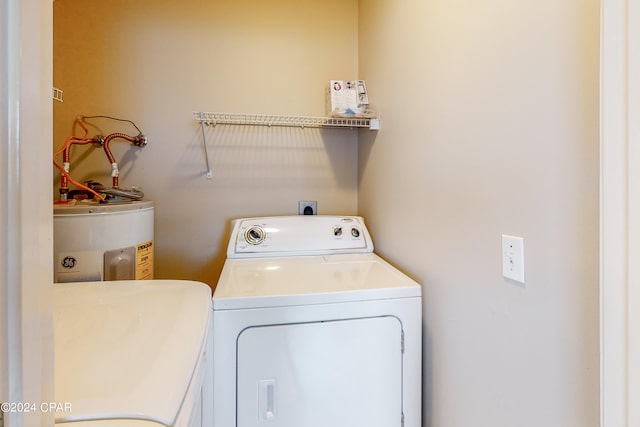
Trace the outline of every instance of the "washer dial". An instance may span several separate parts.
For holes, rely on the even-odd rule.
[[[245,240],[248,243],[252,245],[258,245],[264,241],[266,234],[263,228],[259,226],[253,226],[248,228],[244,234]]]

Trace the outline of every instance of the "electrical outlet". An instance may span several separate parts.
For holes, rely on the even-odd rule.
[[[525,282],[524,275],[524,245],[523,238],[514,236],[502,235],[502,262],[503,276],[510,279],[523,283]]]
[[[317,202],[315,201],[299,201],[299,215],[317,215]]]

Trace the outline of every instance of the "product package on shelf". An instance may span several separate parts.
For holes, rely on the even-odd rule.
[[[331,117],[373,117],[372,113],[369,109],[369,101],[365,81],[363,80],[330,80],[329,87],[329,100],[328,104],[330,112]]]

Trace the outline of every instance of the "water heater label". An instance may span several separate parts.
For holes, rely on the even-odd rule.
[[[136,273],[135,280],[148,280],[153,279],[153,241],[149,241],[147,242],[141,243],[136,246]]]

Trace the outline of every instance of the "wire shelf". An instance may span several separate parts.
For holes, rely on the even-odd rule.
[[[377,129],[375,126],[379,119],[375,118],[322,117],[254,114],[228,113],[201,112],[193,112],[193,120],[198,121],[206,125],[214,126],[219,124],[234,125],[277,126],[309,128],[322,128],[327,127],[350,128],[362,128]]]
[[[371,130],[380,130],[380,118],[374,118],[316,117],[310,116],[296,116],[276,115],[229,113],[201,112],[193,112],[193,120],[199,122],[201,127],[206,167],[206,175],[207,179],[212,179],[213,175],[209,160],[206,137],[205,126],[226,125],[234,125],[277,126],[311,128],[367,128]]]

